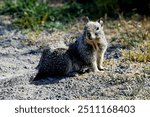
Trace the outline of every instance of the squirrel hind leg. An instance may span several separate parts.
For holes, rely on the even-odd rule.
[[[76,77],[80,75],[76,72],[68,72],[70,73],[66,74],[66,76],[71,77]]]
[[[82,68],[78,71],[68,72],[70,73],[66,74],[66,76],[71,77],[78,77],[78,76],[87,72],[90,72],[90,69],[88,67],[84,67]]]
[[[85,66],[81,68],[79,72],[79,74],[83,74],[87,72],[91,72],[90,71],[89,67]]]
[[[33,81],[37,81],[45,78],[46,77],[48,76],[45,74],[39,73],[38,72],[36,76],[33,80]]]

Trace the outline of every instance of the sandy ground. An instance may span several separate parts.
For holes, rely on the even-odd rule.
[[[55,78],[49,77],[45,79],[39,81],[33,82],[32,80],[35,76],[37,72],[35,68],[38,64],[41,54],[41,50],[39,47],[38,43],[34,44],[23,44],[28,40],[28,36],[24,34],[20,30],[11,28],[11,26],[8,17],[4,17],[0,16],[0,77],[0,99],[3,100],[22,99],[26,100],[31,99],[29,100],[38,99],[56,99],[60,100],[65,99],[104,99],[150,99],[150,70],[146,70],[145,67],[150,66],[150,63],[143,63],[129,62],[124,59],[120,54],[120,48],[116,46],[110,44],[105,56],[105,60],[104,65],[108,69],[97,74],[90,73],[86,73],[77,77],[65,77]],[[68,42],[64,39],[57,38],[60,40],[51,41],[53,40],[53,35],[57,36],[62,34],[56,33],[51,34],[43,30],[42,35],[50,39],[48,43],[54,48],[63,46]],[[71,35],[71,33],[63,33],[63,35],[62,38],[66,36]]]

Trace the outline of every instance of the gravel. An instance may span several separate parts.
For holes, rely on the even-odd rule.
[[[1,22],[0,25],[0,100],[43,100],[47,99],[52,100],[81,100],[86,99],[93,100],[97,99],[102,100],[127,99],[125,100],[140,99],[150,99],[150,71],[143,69],[147,66],[150,66],[150,63],[142,63],[128,62],[121,56],[119,47],[110,45],[105,55],[105,60],[104,65],[108,69],[97,74],[90,73],[86,73],[76,77],[62,77],[56,78],[48,77],[39,81],[32,82],[32,80],[35,76],[37,74],[37,70],[35,69],[38,64],[41,55],[41,51],[39,48],[38,44],[31,45],[33,44],[24,45],[23,42],[27,40],[28,36],[22,33],[22,31],[16,29],[10,28],[9,23],[5,23]],[[60,43],[52,42],[54,41],[49,41],[49,45],[58,45],[54,48],[62,46],[60,44],[65,43],[63,39],[62,40],[58,39]],[[48,37],[52,35],[43,30],[42,35],[48,36]],[[0,16],[0,22],[6,17]],[[64,33],[65,36],[71,33]]]

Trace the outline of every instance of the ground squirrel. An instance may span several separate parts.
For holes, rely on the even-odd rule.
[[[42,79],[45,76],[60,76],[65,75],[67,76],[74,75],[77,73],[81,73],[88,69],[96,73],[100,70],[102,70],[104,69],[102,65],[104,57],[104,54],[107,48],[107,43],[103,29],[103,24],[102,20],[97,21],[95,22],[91,21],[87,18],[86,17],[85,26],[83,32],[79,38],[77,38],[75,42],[70,44],[68,48],[69,49],[60,48],[53,50],[50,49],[50,47],[44,50],[41,57],[38,67],[38,73],[34,80]]]

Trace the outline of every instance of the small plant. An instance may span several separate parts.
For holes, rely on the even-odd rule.
[[[131,61],[140,62],[150,62],[150,41],[149,41],[145,44],[147,45],[142,45],[145,47],[140,49],[142,50],[122,50],[122,56],[123,56]]]
[[[139,62],[146,62],[150,61],[150,58],[148,54],[144,54],[143,52],[139,50],[137,51],[129,50],[131,51],[127,50],[129,51],[123,50],[122,51],[122,56],[124,56],[124,57],[129,59],[130,61]]]

